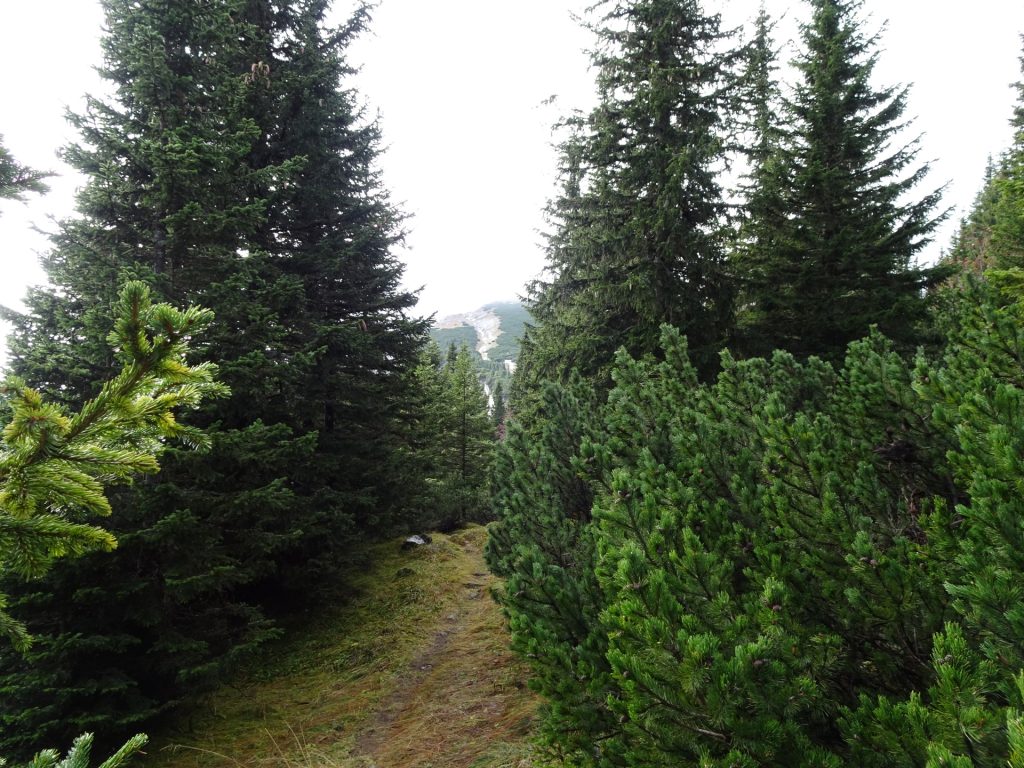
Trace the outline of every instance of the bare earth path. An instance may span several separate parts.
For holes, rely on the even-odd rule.
[[[355,741],[354,755],[369,757],[369,763],[380,768],[398,768],[434,765],[469,766],[490,744],[510,737],[509,729],[526,730],[529,720],[516,710],[521,703],[522,680],[511,679],[509,673],[514,661],[494,642],[501,615],[488,592],[494,578],[484,569],[479,538],[467,538],[460,543],[466,557],[480,568],[461,584],[463,595],[456,609],[445,614],[430,643],[420,650],[409,665],[403,680],[382,703],[375,716]]]
[[[148,764],[163,767],[224,766],[283,766],[297,768],[529,768],[528,740],[537,701],[525,688],[526,671],[510,653],[504,619],[489,592],[496,582],[483,564],[484,528],[472,527],[449,536],[435,536],[433,543],[407,555],[398,552],[397,542],[381,552],[373,572],[366,575],[361,597],[281,652],[276,670],[260,670],[259,677],[220,691],[208,703],[200,718],[194,717],[167,737],[155,739]]]

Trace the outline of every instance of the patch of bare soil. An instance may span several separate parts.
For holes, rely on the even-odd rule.
[[[523,739],[531,728],[533,700],[524,696],[525,673],[506,648],[507,638],[503,631],[503,617],[488,592],[495,579],[483,568],[480,538],[467,537],[460,542],[464,552],[480,566],[463,585],[463,598],[457,610],[446,614],[429,643],[414,658],[400,680],[355,740],[352,756],[375,768],[410,768],[442,765],[467,768],[497,742]]]
[[[482,553],[487,531],[478,525],[450,535],[436,534],[432,543],[406,554],[396,541],[380,545],[374,555],[374,568],[351,580],[358,597],[346,605],[325,609],[317,622],[292,633],[266,662],[210,696],[166,731],[155,735],[144,765],[148,768],[501,768],[531,766],[530,732],[538,700],[526,689],[527,669],[511,653],[505,619],[489,592],[497,581],[485,570]]]

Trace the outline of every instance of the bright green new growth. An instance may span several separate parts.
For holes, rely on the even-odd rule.
[[[588,416],[588,430],[566,426],[583,423],[579,410],[567,421],[546,396],[531,437],[515,422],[499,453],[494,494],[498,518],[488,550],[490,568],[507,579],[503,599],[516,649],[532,664],[535,688],[547,698],[541,729],[553,750],[583,767],[755,766],[901,768],[1020,766],[1022,757],[1024,621],[1019,575],[1024,571],[1024,526],[1019,488],[1024,469],[1024,274],[998,271],[943,296],[944,353],[908,362],[877,332],[850,345],[842,368],[777,351],[770,359],[734,360],[726,353],[716,382],[700,384],[680,333],[664,328],[661,359],[618,354],[607,404]]]
[[[43,750],[34,756],[31,761],[23,766],[14,766],[14,768],[89,768],[89,759],[94,736],[87,733],[78,737],[65,757],[61,759],[56,751],[51,749]],[[129,740],[109,758],[101,763],[97,768],[120,768],[147,743],[148,739],[145,734],[138,734]],[[0,768],[7,764],[0,758]]]
[[[115,308],[117,320],[109,339],[122,363],[122,370],[74,415],[44,399],[18,379],[9,379],[4,388],[5,403],[11,411],[0,449],[0,570],[31,578],[41,576],[56,559],[117,546],[111,533],[80,520],[86,516],[110,514],[110,507],[103,490],[107,484],[128,482],[133,474],[157,472],[156,456],[165,440],[174,438],[196,447],[205,446],[204,434],[175,420],[174,410],[195,407],[206,397],[225,393],[226,388],[214,382],[215,366],[209,363],[191,365],[185,360],[190,336],[211,322],[212,312],[194,306],[182,311],[165,304],[152,304],[147,285],[132,281],[123,288]],[[31,642],[23,625],[3,610],[6,600],[0,593],[0,630],[20,650],[26,650]]]

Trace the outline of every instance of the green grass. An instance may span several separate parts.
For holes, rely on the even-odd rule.
[[[153,734],[145,764],[162,768],[261,768],[268,766],[315,768],[408,768],[491,768],[536,766],[529,741],[537,701],[526,689],[526,668],[509,652],[503,616],[488,594],[495,581],[483,567],[481,552],[486,535],[484,528],[474,526],[449,536],[435,535],[433,544],[403,554],[397,541],[378,546],[373,553],[373,571],[351,576],[359,595],[345,606],[327,606],[309,625],[291,630],[290,636],[233,683],[209,697],[165,732]]]

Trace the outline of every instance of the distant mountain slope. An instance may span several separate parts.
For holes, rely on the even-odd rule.
[[[448,316],[438,321],[430,335],[444,353],[453,342],[457,347],[465,343],[470,349],[489,393],[498,382],[508,392],[508,381],[514,371],[524,327],[530,318],[528,311],[519,302],[495,302],[470,312]]]

